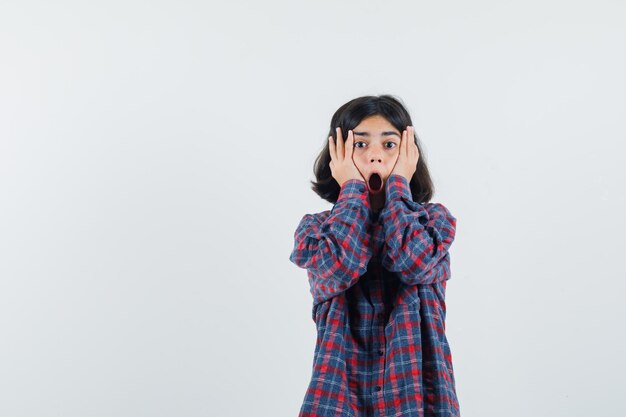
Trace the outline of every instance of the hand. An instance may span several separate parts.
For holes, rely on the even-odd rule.
[[[331,135],[329,138],[329,148],[331,159],[329,166],[330,166],[332,175],[341,187],[346,180],[353,179],[358,179],[366,182],[357,168],[352,158],[353,154],[353,147],[354,139],[352,130],[348,130],[348,138],[344,145],[343,137],[341,132],[341,128],[337,127],[337,142],[336,146]]]
[[[406,130],[403,131],[401,139],[399,154],[391,174],[398,174],[404,176],[410,182],[412,177],[416,170],[417,163],[419,159],[419,151],[415,142],[413,126],[408,126]]]

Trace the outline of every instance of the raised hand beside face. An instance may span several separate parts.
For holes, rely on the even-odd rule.
[[[403,176],[410,182],[416,170],[417,163],[419,159],[419,151],[414,136],[414,130],[413,126],[408,126],[402,133],[399,154],[391,174],[398,174]]]
[[[341,187],[344,182],[350,179],[358,179],[365,182],[365,180],[355,165],[353,160],[354,138],[352,130],[348,130],[348,137],[344,145],[341,127],[336,128],[337,136],[337,143],[334,142],[332,136],[329,137],[329,149],[331,160],[329,166],[333,177]]]

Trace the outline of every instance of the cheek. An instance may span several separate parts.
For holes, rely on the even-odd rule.
[[[355,154],[354,153],[352,158],[355,165],[362,173],[363,169],[363,168],[367,166],[365,159],[362,155],[358,155]]]

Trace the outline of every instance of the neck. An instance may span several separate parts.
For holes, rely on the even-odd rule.
[[[378,193],[380,194],[374,195],[375,196],[370,195],[370,204],[373,211],[379,211],[384,205],[384,198],[385,198],[384,194]]]

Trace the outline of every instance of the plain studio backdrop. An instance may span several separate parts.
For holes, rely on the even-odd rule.
[[[0,8],[0,413],[5,417],[163,416],[296,416],[310,379],[316,333],[306,272],[289,262],[295,228],[303,215],[332,208],[309,189],[314,159],[325,143],[332,113],[343,103],[360,95],[395,94],[408,106],[437,190],[432,201],[444,203],[458,220],[447,292],[447,334],[451,348],[461,413],[465,417],[570,416],[626,416],[622,395],[625,385],[624,299],[626,272],[624,260],[626,67],[626,6],[621,1],[401,1],[231,2],[129,0],[90,2],[3,1]]]

